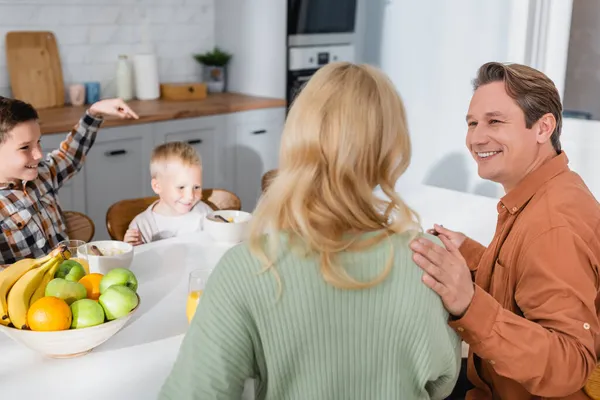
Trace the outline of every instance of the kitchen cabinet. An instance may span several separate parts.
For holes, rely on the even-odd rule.
[[[94,145],[88,154],[85,166],[84,177],[84,183],[86,204],[86,213],[94,222],[96,230],[95,240],[103,240],[109,238],[105,222],[106,212],[111,205],[120,200],[152,195],[150,184],[149,163],[153,143],[151,125],[137,125],[137,126],[100,129]]]
[[[82,175],[82,170],[64,184],[59,191],[60,195],[59,199],[60,205],[63,211],[76,211],[84,213],[86,212],[84,179]],[[41,137],[41,145],[44,158],[51,152],[59,148],[61,143],[67,136],[66,132],[65,134],[49,135],[45,135]]]
[[[107,210],[111,205],[120,200],[154,195],[150,183],[149,163],[153,148],[159,144],[172,141],[185,141],[195,147],[202,158],[204,187],[224,188],[233,192],[241,198],[243,210],[252,212],[260,195],[261,178],[265,172],[278,166],[279,143],[285,117],[285,107],[278,107],[210,116],[100,129],[95,143],[89,153],[83,169],[58,192],[63,210],[73,210],[85,213],[94,221],[96,232],[93,240],[108,239],[105,220]],[[67,134],[42,135],[42,146],[45,153],[57,148]]]
[[[250,212],[254,209],[261,192],[261,179],[264,173],[278,167],[280,139],[285,117],[285,109],[267,109],[228,115],[230,158],[233,162],[233,170],[231,179],[234,185],[234,191],[240,197],[243,210]]]

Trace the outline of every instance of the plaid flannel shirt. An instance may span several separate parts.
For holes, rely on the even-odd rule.
[[[50,153],[40,163],[38,168],[39,174],[35,180],[26,182],[13,182],[6,184],[0,184],[0,228],[2,232],[0,239],[0,269],[3,264],[11,264],[22,258],[37,258],[50,252],[60,241],[68,239],[63,214],[58,197],[58,190],[82,168],[86,156],[94,142],[102,119],[94,118],[86,112],[57,150]]]

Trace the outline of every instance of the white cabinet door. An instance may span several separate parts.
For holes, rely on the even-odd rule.
[[[155,124],[154,128],[155,136],[155,145],[166,142],[181,141],[185,142],[193,146],[198,152],[202,160],[203,168],[203,187],[208,188],[223,187],[225,183],[224,174],[219,170],[218,160],[223,157],[223,147],[222,142],[226,133],[224,127],[224,117],[221,116],[207,117],[188,119]]]
[[[63,184],[63,185],[59,190],[58,196],[60,205],[63,211],[77,211],[85,214],[86,212],[85,192],[83,170],[83,169],[72,178]],[[43,135],[41,138],[41,146],[45,158],[47,154],[59,148],[60,144],[67,136],[66,134],[54,134],[50,135]]]
[[[269,109],[249,112],[244,115],[232,115],[234,121],[234,132],[235,142],[229,144],[233,146],[233,157],[235,164],[234,180],[235,184],[235,191],[242,201],[242,209],[249,212],[253,211],[261,192],[261,179],[264,173],[278,167],[279,162],[278,158],[280,141],[285,113],[284,109]]]
[[[101,240],[110,238],[106,229],[106,213],[109,207],[116,202],[124,199],[137,198],[152,195],[150,187],[149,160],[153,144],[152,127],[143,125],[100,129],[96,141],[89,153],[85,168],[85,186],[88,215],[94,221],[96,230],[95,239]]]

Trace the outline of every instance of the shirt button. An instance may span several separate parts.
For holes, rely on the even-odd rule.
[[[590,328],[590,327],[589,323],[584,323],[583,325],[584,329],[589,330]]]
[[[459,332],[464,332],[464,328],[462,327],[458,327],[457,330]]]
[[[512,210],[514,212],[515,212],[519,209],[517,207],[513,207]]]
[[[495,361],[492,360],[488,360],[489,364],[494,365],[495,365]]]
[[[20,222],[18,222],[17,225],[17,227],[21,228],[22,227],[22,223]]]

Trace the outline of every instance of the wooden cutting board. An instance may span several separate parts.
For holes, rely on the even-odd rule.
[[[42,31],[14,31],[6,33],[6,53],[7,63],[13,97],[27,102],[39,109],[64,106],[65,100],[65,93],[61,63],[55,36],[52,32]]]

